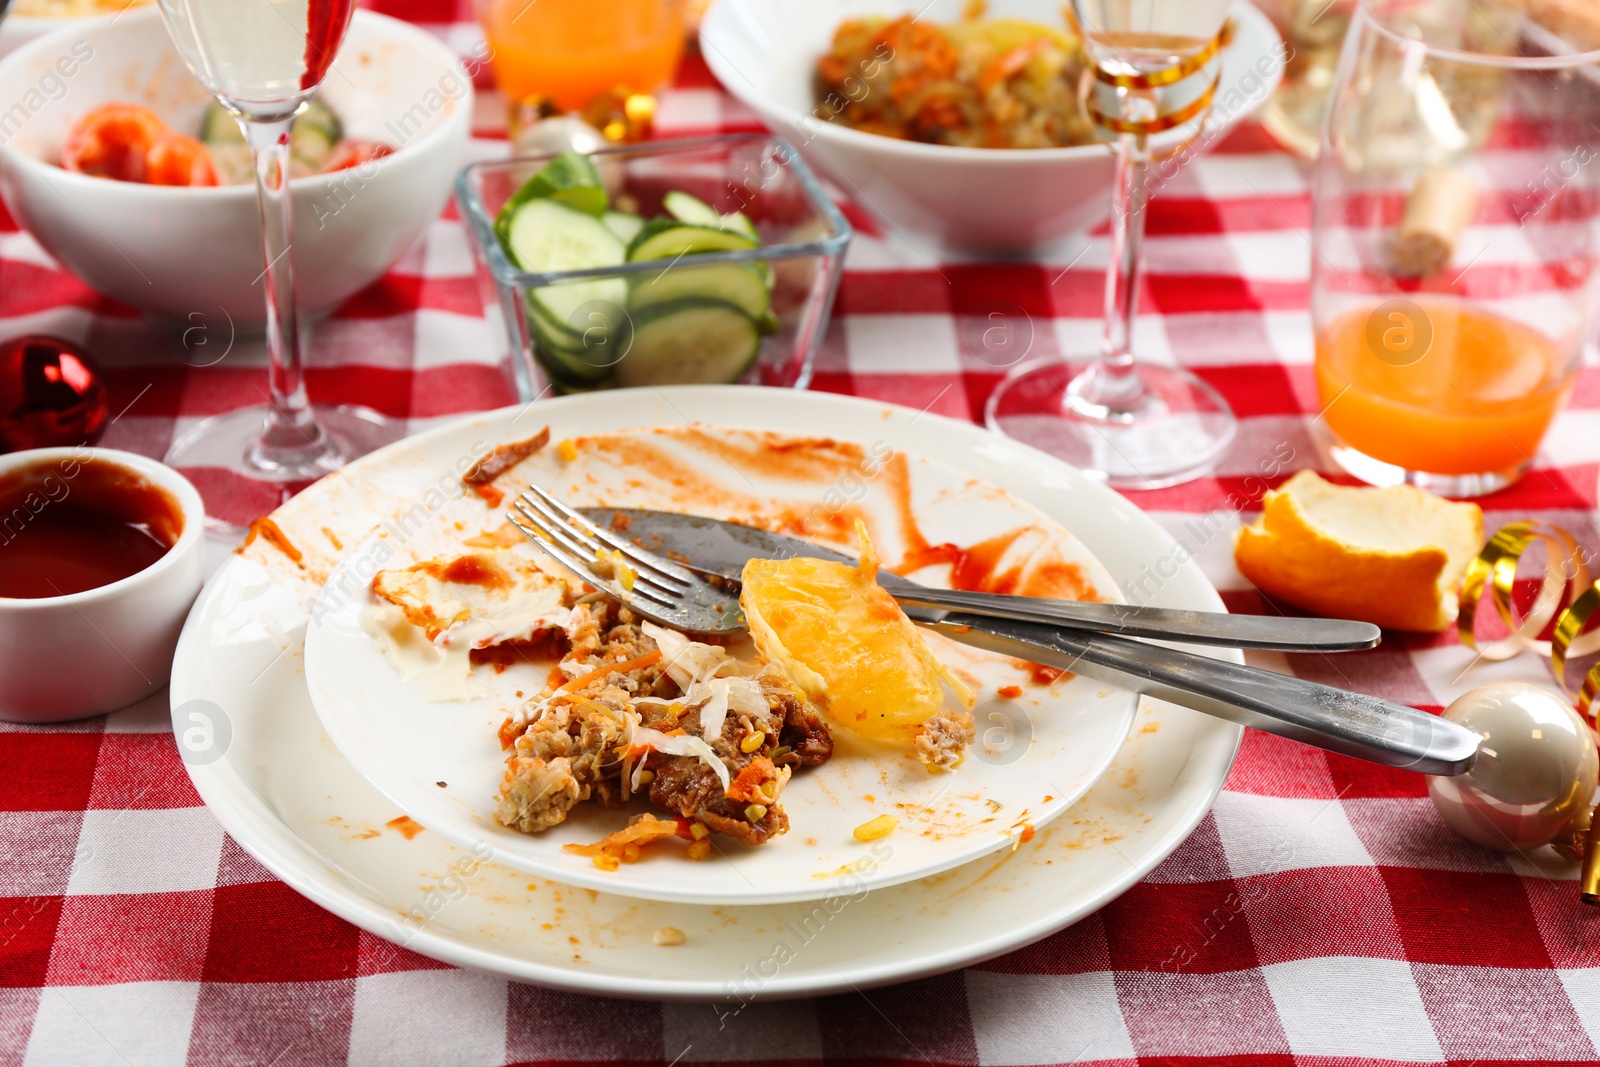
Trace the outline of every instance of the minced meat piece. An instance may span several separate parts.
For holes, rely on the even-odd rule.
[[[573,806],[583,799],[584,789],[572,773],[569,760],[561,756],[548,763],[542,759],[515,757],[509,760],[494,815],[501,824],[526,833],[538,832],[563,822]]]
[[[829,729],[815,707],[798,694],[787,688],[773,689],[767,676],[762,678],[773,711],[783,716],[777,744],[790,750],[781,757],[778,762],[803,767],[819,766],[831,758],[833,742]]]
[[[636,772],[652,803],[682,818],[749,845],[760,845],[789,828],[778,799],[794,768],[820,765],[832,754],[832,737],[817,711],[779,675],[769,673],[756,680],[766,701],[765,710],[746,706],[723,717],[719,734],[707,744],[728,773],[731,785],[725,790],[717,770],[698,757],[647,750],[634,740],[631,723],[659,733],[701,735],[700,714],[709,696],[687,701],[657,655],[656,643],[629,609],[596,601],[574,604],[565,634],[572,649],[540,693],[502,726],[502,741],[511,748],[495,814],[498,822],[531,833],[560,823],[575,804],[590,800],[611,808],[627,803]]]
[[[974,723],[971,715],[964,711],[942,711],[924,722],[913,743],[917,758],[931,769],[952,769],[964,759],[966,747],[974,737]]]
[[[777,767],[769,757],[777,744],[775,736],[763,729],[763,744],[749,752],[743,751],[743,742],[757,728],[747,716],[729,716],[712,748],[726,766],[733,782],[727,795],[716,773],[699,758],[654,754],[649,757],[649,767],[657,772],[650,788],[650,801],[691,821],[703,822],[709,830],[756,846],[787,830],[789,821],[777,801],[791,773],[788,767]],[[748,819],[750,808],[758,804],[767,810],[756,820]],[[683,718],[692,721],[692,712]]]

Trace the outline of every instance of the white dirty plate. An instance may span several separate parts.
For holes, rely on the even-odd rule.
[[[1089,679],[1068,677],[1042,685],[1026,663],[928,636],[936,654],[977,692],[978,735],[968,759],[952,773],[929,774],[905,745],[872,744],[835,727],[835,755],[822,767],[798,771],[782,794],[791,829],[757,848],[714,837],[715,851],[702,863],[688,859],[680,842],[664,842],[646,850],[644,861],[605,871],[562,845],[597,841],[651,806],[640,800],[621,812],[581,803],[565,823],[533,836],[503,827],[492,818],[505,757],[495,733],[508,712],[542,687],[554,660],[474,667],[466,700],[433,700],[423,678],[398,674],[369,628],[375,601],[368,588],[374,571],[468,551],[462,541],[504,527],[504,510],[471,493],[426,504],[442,473],[459,469],[463,443],[458,434],[415,444],[407,455],[367,460],[364,474],[420,503],[372,517],[383,522],[330,574],[306,637],[306,680],[325,729],[352,765],[414,820],[463,847],[490,850],[498,862],[562,882],[646,899],[728,905],[816,900],[837,894],[841,884],[875,889],[933,875],[1017,844],[1079,799],[1110,763],[1127,735],[1137,702],[1135,695]],[[789,529],[802,520],[837,544],[852,545],[854,519],[864,520],[887,566],[907,558],[908,551],[942,545],[970,550],[1006,588],[1031,595],[1120,599],[1114,581],[1069,530],[1014,494],[949,463],[923,457],[876,419],[830,428],[828,438],[681,423],[634,431],[591,433],[593,415],[550,411],[552,444],[495,483],[512,491],[533,479],[570,503],[683,511]],[[814,427],[788,393],[757,391],[728,416],[761,426]],[[661,422],[652,391],[621,391],[587,402],[610,422]],[[892,836],[870,845],[854,840],[853,829],[884,812],[900,821]],[[951,566],[934,564],[916,573],[932,583],[947,585]],[[524,436],[544,425],[543,411],[526,415]],[[574,458],[564,459],[555,444],[569,437]]]

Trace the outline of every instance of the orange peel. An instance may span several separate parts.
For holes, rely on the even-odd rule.
[[[1323,616],[1357,619],[1400,630],[1439,632],[1453,625],[1459,612],[1458,584],[1483,542],[1483,513],[1475,504],[1450,502],[1410,485],[1380,488],[1335,486],[1311,471],[1301,471],[1264,498],[1261,519],[1237,532],[1234,558],[1239,571],[1265,594]]]

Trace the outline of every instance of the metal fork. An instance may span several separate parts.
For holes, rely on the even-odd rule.
[[[1382,764],[1452,776],[1472,767],[1479,735],[1453,722],[1378,698],[1132,639],[1025,622],[912,607],[907,615],[959,642],[1056,667],[1321,748]],[[538,547],[586,581],[659,624],[692,633],[715,634],[744,630],[746,623],[735,596],[689,570],[599,526],[537,486],[528,487],[507,517]],[[635,573],[630,584],[595,568],[605,559],[623,563]]]
[[[717,587],[702,576],[602,528],[539,487],[532,485],[515,500],[508,518],[534,544],[586,582],[600,588],[647,619],[670,628],[697,634],[725,634],[744,630],[747,625],[736,594]],[[631,581],[618,576],[618,563],[631,572]],[[598,568],[610,569],[609,577]]]

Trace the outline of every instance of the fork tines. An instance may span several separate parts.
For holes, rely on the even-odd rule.
[[[538,546],[585,580],[627,597],[638,598],[675,610],[697,578],[689,571],[598,526],[539,487],[532,485],[514,501],[514,513],[508,513],[509,520]],[[596,571],[596,563],[614,551],[635,574],[631,590],[624,589],[621,580],[604,578]]]

